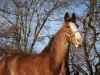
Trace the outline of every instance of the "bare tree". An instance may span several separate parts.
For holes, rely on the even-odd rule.
[[[71,54],[71,58],[69,59],[71,59],[72,69],[73,69],[72,73],[76,72],[74,71],[81,73],[83,75],[99,75],[100,73],[100,55],[99,48],[96,48],[99,46],[100,42],[100,21],[99,23],[100,19],[100,14],[99,16],[100,12],[99,9],[100,5],[100,1],[98,0],[86,0],[88,1],[83,0],[85,1],[80,1],[80,4],[84,4],[86,6],[86,10],[85,10],[83,15],[81,17],[77,17],[78,21],[84,26],[81,29],[83,28],[82,34],[83,34],[84,41],[83,44],[83,48],[79,50],[76,49],[76,52],[75,49],[70,52],[73,52],[69,54]]]
[[[17,52],[23,52],[27,53],[28,52],[32,52],[41,32],[42,29],[45,28],[46,23],[52,18],[52,20],[56,20],[55,19],[50,16],[55,16],[54,14],[61,10],[66,10],[63,8],[65,8],[71,5],[72,3],[77,6],[84,5],[86,8],[83,13],[82,16],[79,16],[76,11],[77,17],[77,21],[83,26],[80,26],[82,31],[82,33],[84,40],[82,49],[78,49],[78,50],[72,47],[71,48],[69,60],[69,65],[71,69],[70,69],[71,74],[73,73],[85,75],[99,75],[100,73],[100,52],[98,47],[100,43],[100,1],[98,0],[1,0],[0,3],[0,42],[0,55],[2,54],[2,50],[3,52],[5,47],[7,48],[5,50],[9,51],[9,50]],[[47,34],[46,37],[49,37]],[[40,37],[41,39],[44,37]],[[9,44],[10,48],[8,46]],[[76,4],[73,3],[75,2]],[[73,10],[75,10],[74,8]]]
[[[1,0],[0,13],[1,11],[0,16],[2,19],[0,23],[1,23],[1,25],[4,29],[0,29],[3,30],[4,30],[2,33],[1,39],[2,38],[4,34],[6,40],[6,37],[12,38],[12,40],[11,44],[15,47],[16,47],[17,52],[23,52],[27,53],[28,52],[32,52],[37,39],[38,36],[39,38],[39,34],[43,28],[47,21],[49,17],[62,8],[66,7],[70,5],[72,1],[66,0]],[[4,27],[7,26],[6,31]],[[31,37],[31,41],[29,41],[30,39]]]

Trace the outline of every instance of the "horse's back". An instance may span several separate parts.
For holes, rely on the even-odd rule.
[[[45,57],[46,56],[39,54],[41,55],[33,54],[14,54],[16,55],[7,56],[0,61],[0,75],[53,75],[50,69],[50,65],[48,64],[51,64],[47,61],[49,61],[49,58]]]
[[[21,65],[25,65],[26,64],[26,65],[29,65],[26,63],[27,61],[29,61],[29,59],[27,60],[27,55],[30,55],[30,54],[11,54],[11,55],[8,55],[3,58],[2,58],[2,60],[0,60],[0,75],[19,75],[18,71],[21,70],[25,68],[25,66],[23,68],[20,69],[20,67]],[[34,58],[35,58],[35,55],[34,55]],[[26,74],[23,74],[23,75],[26,75]],[[30,64],[32,64],[32,62]],[[26,60],[24,61],[24,60]],[[26,61],[26,62],[25,61]],[[21,75],[21,74],[20,75]]]

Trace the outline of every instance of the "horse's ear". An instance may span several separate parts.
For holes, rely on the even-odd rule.
[[[69,16],[68,12],[67,12],[64,17],[64,21],[67,21],[69,17]]]
[[[76,18],[75,14],[73,12],[72,17],[72,19],[75,20]]]

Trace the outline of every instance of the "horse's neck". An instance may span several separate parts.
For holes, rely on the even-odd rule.
[[[69,46],[67,38],[69,37],[65,37],[67,36],[65,34],[63,28],[61,28],[54,38],[54,42],[53,40],[51,47],[50,46],[50,50],[53,56],[55,63],[58,64],[62,63],[62,62],[64,59],[67,53],[68,56],[68,46]]]

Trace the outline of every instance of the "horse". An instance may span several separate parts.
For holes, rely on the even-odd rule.
[[[49,44],[50,45],[46,47],[41,53],[37,54],[12,54],[4,57],[0,62],[0,75],[64,75],[63,72],[63,67],[65,66],[64,63],[63,64],[65,57],[68,62],[68,59],[69,49],[70,43],[73,43],[74,46],[78,48],[82,46],[82,42],[83,40],[81,34],[79,32],[75,22],[76,22],[76,18],[74,13],[73,13],[71,18],[68,13],[69,12],[67,12],[64,17],[64,22],[61,28],[55,35],[52,39]],[[66,75],[68,75],[67,72],[66,70]]]

